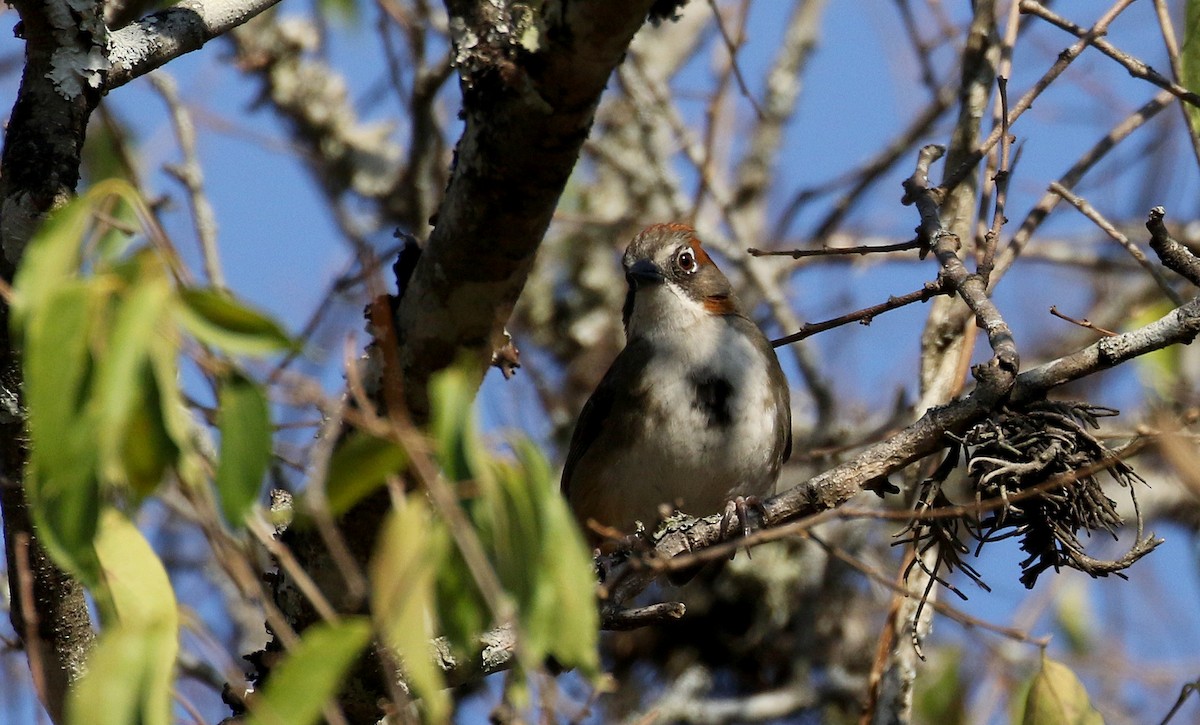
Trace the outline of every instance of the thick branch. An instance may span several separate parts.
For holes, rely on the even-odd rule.
[[[185,0],[173,6],[147,16],[110,34],[109,58],[111,67],[104,84],[104,90],[109,91],[153,70],[181,55],[197,50],[209,41],[239,26],[279,2],[274,0]]]
[[[13,3],[20,15],[25,47],[25,65],[20,89],[6,129],[0,174],[0,278],[10,284],[27,245],[46,215],[69,198],[79,180],[80,158],[87,122],[99,99],[104,64],[105,30],[101,17],[101,2],[21,1]],[[11,597],[10,615],[15,632],[22,640],[36,681],[41,683],[38,694],[54,722],[62,722],[67,686],[81,673],[94,636],[82,587],[53,563],[38,542],[31,519],[23,482],[28,453],[21,396],[21,366],[16,342],[10,338],[7,305],[0,305],[0,500]]]
[[[503,328],[530,272],[535,254],[592,123],[593,114],[604,86],[652,4],[651,0],[615,0],[603,3],[547,2],[529,22],[537,25],[536,35],[495,5],[452,0],[448,4],[463,95],[464,132],[458,143],[455,167],[429,242],[407,286],[397,314],[407,404],[418,420],[427,411],[426,384],[430,376],[466,352],[482,373],[503,341]],[[537,48],[521,45],[529,37],[539,38]]]

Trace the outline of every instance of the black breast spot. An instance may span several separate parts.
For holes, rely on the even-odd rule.
[[[732,421],[732,416],[730,408],[730,401],[733,394],[733,387],[727,379],[719,377],[699,377],[693,379],[696,393],[693,406],[707,415],[709,427],[728,427]]]

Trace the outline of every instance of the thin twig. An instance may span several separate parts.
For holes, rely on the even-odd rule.
[[[1176,306],[1183,305],[1184,299],[1172,287],[1159,268],[1150,261],[1143,252],[1088,202],[1057,182],[1050,184],[1049,189],[1063,198],[1125,249],[1152,278],[1168,299]]]
[[[939,204],[943,197],[942,189],[930,189],[928,185],[929,166],[943,153],[942,147],[930,145],[920,150],[916,168],[911,177],[904,182],[905,202],[915,204],[921,218],[920,233],[932,248],[941,268],[942,277],[975,315],[977,324],[985,331],[994,354],[990,364],[976,366],[974,373],[979,385],[992,395],[1004,396],[1014,383],[1019,364],[1019,356],[1012,333],[989,294],[980,276],[970,274],[957,254],[960,243],[958,238],[943,226],[939,213]]]
[[[1065,188],[1072,188],[1102,159],[1118,144],[1172,103],[1173,97],[1164,91],[1122,120],[1080,157],[1056,182]],[[1020,255],[1039,227],[1062,197],[1048,190],[1029,212],[998,259],[989,286],[994,287],[1000,275],[1007,271]]]
[[[1183,70],[1179,48],[1169,8],[1165,0],[1154,0],[1154,5],[1162,33],[1174,81],[1178,82],[1183,76]],[[1200,131],[1193,119],[1194,112],[1189,110],[1185,105],[1181,104],[1180,109],[1188,132],[1189,141],[1198,164],[1200,166]]]
[[[34,579],[30,562],[30,549],[32,545],[32,537],[26,532],[20,531],[15,533],[12,543],[14,548],[20,608],[25,631],[21,635],[24,641],[34,689],[41,701],[50,707],[49,694],[47,690],[44,663],[42,659],[42,646],[39,641],[39,621],[34,599]]]
[[[219,289],[226,287],[218,252],[216,216],[204,188],[204,175],[197,153],[195,129],[191,116],[180,98],[173,78],[161,71],[149,75],[150,82],[163,99],[169,110],[183,160],[181,164],[167,164],[164,169],[183,185],[187,192],[192,212],[193,224],[202,255],[205,272],[211,285]]]
[[[1002,132],[999,159],[999,166],[993,179],[996,189],[994,214],[991,226],[984,238],[983,251],[977,270],[986,287],[994,267],[995,253],[1002,225],[1007,222],[1005,212],[1010,175],[1010,156],[1012,139],[1008,130],[1008,112],[1007,77],[999,76],[997,80],[998,101],[1001,109],[1000,118]]]
[[[849,247],[833,247],[823,246],[818,249],[770,250],[763,250],[753,247],[746,249],[747,253],[754,257],[775,256],[785,256],[797,259],[808,257],[850,255],[865,255],[875,253],[886,253],[916,249],[924,247],[924,242],[918,239],[886,245],[864,245]]]
[[[1055,62],[1031,88],[1013,106],[1008,118],[1008,122],[1010,126],[1024,113],[1050,84],[1057,79],[1082,52],[1092,40],[1106,34],[1108,26],[1135,0],[1118,0],[1077,42],[1058,54]],[[942,187],[948,189],[956,186],[969,175],[974,167],[999,140],[1002,133],[1002,127],[996,127],[972,154],[956,169],[945,177]]]
[[[1171,93],[1185,103],[1200,107],[1200,94],[1195,93],[1167,78],[1142,61],[1120,50],[1094,32],[1085,29],[1056,14],[1035,0],[1021,0],[1020,5],[1021,11],[1038,17],[1082,39],[1123,66],[1131,76],[1144,80]]]
[[[1198,680],[1185,684],[1182,688],[1176,701],[1170,710],[1159,725],[1167,725],[1175,716],[1192,693],[1200,691],[1200,678]]]
[[[1071,323],[1084,328],[1093,330],[1098,333],[1105,336],[1110,337],[1116,336],[1118,333],[1097,326],[1086,319],[1076,319],[1062,313],[1054,306],[1049,307],[1050,314]]]
[[[824,241],[834,234],[864,193],[911,150],[914,143],[928,135],[933,126],[953,104],[957,97],[958,83],[952,82],[945,84],[932,101],[873,158],[850,176],[853,184],[837,201],[832,204],[830,210],[815,227],[812,238]],[[782,238],[805,202],[811,197],[832,185],[831,181],[813,190],[803,190],[794,195],[777,221],[771,238]]]
[[[1029,643],[1044,648],[1049,644],[1050,636],[1032,637],[1026,632],[1016,628],[997,625],[973,616],[939,600],[930,600],[929,604],[934,610],[967,627],[980,628],[1020,642]],[[914,598],[913,594],[879,571],[840,548],[825,541],[810,530],[801,533],[800,537],[812,540],[830,554],[863,574],[876,583],[903,597]]]
[[[893,295],[885,302],[872,306],[823,322],[805,324],[796,332],[772,341],[772,347],[779,347],[852,322],[859,322],[867,326],[877,315],[917,302],[925,302],[934,297],[949,293],[940,282],[930,282],[920,289],[897,297]]]
[[[663,602],[633,609],[607,608],[602,612],[602,629],[613,631],[630,630],[681,619],[686,614],[686,606],[681,602]]]
[[[753,109],[759,120],[763,120],[765,116],[764,112],[751,92],[737,62],[737,55],[744,40],[745,12],[739,26],[737,39],[731,37],[717,6],[715,0],[708,0],[713,13],[715,24],[724,42],[729,55],[730,66],[741,93]]]

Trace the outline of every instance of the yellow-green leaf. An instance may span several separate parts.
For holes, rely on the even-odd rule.
[[[318,721],[323,707],[336,693],[347,671],[368,643],[371,635],[370,623],[364,617],[348,617],[335,624],[321,623],[311,626],[304,632],[300,641],[282,662],[276,666],[262,693],[253,703],[247,725],[309,725]]]
[[[165,708],[158,704],[158,681],[163,673],[170,675],[171,667],[155,671],[147,653],[163,650],[171,643],[171,635],[160,628],[135,628],[117,627],[101,634],[88,660],[88,671],[69,693],[66,708],[69,725],[127,725],[132,722],[147,725],[166,725],[170,723],[170,699],[165,702]]]
[[[289,349],[294,345],[280,325],[267,315],[241,303],[224,293],[213,289],[191,288],[180,291],[179,320],[187,330],[199,340],[229,353],[262,356]]]
[[[172,586],[160,561],[138,529],[123,514],[111,508],[104,511],[95,541],[95,550],[102,575],[102,582],[93,588],[104,626],[99,642],[89,659],[87,674],[72,691],[68,701],[68,721],[74,725],[121,725],[135,722],[147,725],[168,725],[171,721],[171,691],[175,660],[178,650],[178,612]]]
[[[217,423],[221,438],[220,455],[215,478],[222,511],[228,523],[236,527],[241,525],[246,514],[257,500],[270,459],[272,449],[271,428],[268,403],[265,393],[259,385],[239,374],[232,374],[223,381],[220,389]]]
[[[1076,579],[1068,579],[1063,582],[1059,596],[1055,597],[1054,610],[1055,623],[1065,636],[1067,646],[1074,655],[1086,655],[1092,647],[1097,618],[1092,608],[1087,584]]]
[[[949,647],[934,654],[934,658],[917,679],[914,700],[914,720],[918,722],[935,723],[939,725],[961,725],[968,722],[966,707],[967,685],[964,681],[962,670],[962,652],[956,647]]]
[[[158,395],[159,415],[165,431],[177,448],[178,457],[174,464],[178,478],[190,485],[197,485],[204,479],[202,466],[195,442],[194,422],[184,403],[180,388],[178,362],[178,342],[174,339],[163,336],[156,339],[150,350],[150,367],[154,377]]]
[[[403,449],[391,441],[379,438],[357,430],[342,443],[331,457],[325,492],[331,512],[336,516],[344,513],[365,496],[384,484],[387,477],[401,472],[407,463],[407,455]]]
[[[91,288],[82,283],[75,282],[61,287],[47,297],[43,305],[27,326],[24,344],[23,369],[31,435],[37,443],[33,450],[34,458],[43,457],[53,461],[73,452],[63,434],[66,429],[82,425],[83,403],[88,393],[86,385],[91,369],[91,360],[87,342],[95,297]]]
[[[1022,725],[1103,725],[1103,718],[1091,705],[1085,688],[1068,666],[1043,656],[1041,669],[1033,679],[1026,702]]]
[[[43,309],[52,295],[75,276],[79,266],[80,246],[90,220],[92,208],[86,199],[77,199],[52,214],[42,225],[31,241],[15,274],[14,283],[15,294],[12,306],[12,320],[14,329],[19,329],[33,311]]]
[[[30,505],[39,534],[39,541],[59,566],[77,577],[88,586],[93,586],[98,580],[98,569],[92,544],[96,531],[100,507],[99,484],[93,474],[94,461],[76,457],[66,466],[59,466],[51,476],[46,475],[32,463],[27,468],[26,481]]]
[[[399,656],[409,685],[422,701],[428,722],[443,722],[449,711],[449,702],[442,673],[433,661],[430,643],[436,631],[436,611],[434,607],[434,581],[440,570],[445,570],[448,550],[448,535],[441,524],[433,520],[424,499],[418,494],[409,497],[404,507],[391,512],[380,533],[376,550],[370,565],[371,583],[371,609],[384,640]]]
[[[1178,345],[1172,345],[1138,357],[1135,362],[1139,377],[1145,386],[1161,398],[1170,399],[1176,393],[1182,362],[1182,348]],[[1128,323],[1128,329],[1136,329],[1159,319],[1170,312],[1174,308],[1167,300],[1161,303],[1140,309]]]
[[[139,530],[125,515],[113,508],[106,508],[101,516],[99,529],[95,541],[95,549],[103,575],[103,585],[97,593],[97,603],[104,623],[146,624],[154,622],[162,622],[172,629],[178,629],[178,612],[172,586],[164,568],[154,551]]]
[[[530,497],[529,507],[533,509],[537,530],[525,533],[523,545],[527,551],[517,553],[531,562],[530,571],[522,578],[530,581],[532,588],[521,609],[528,647],[539,660],[550,654],[565,666],[578,668],[586,677],[599,673],[598,643],[599,617],[594,594],[595,580],[591,554],[553,479],[549,464],[539,450],[526,439],[512,442],[519,464],[520,478],[511,482],[510,497],[516,498],[521,492]]]

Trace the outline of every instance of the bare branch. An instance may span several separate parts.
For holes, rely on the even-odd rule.
[[[1050,190],[1062,197],[1125,249],[1152,278],[1166,297],[1176,306],[1183,304],[1184,300],[1170,285],[1159,269],[1154,265],[1137,246],[1118,230],[1097,210],[1090,203],[1056,182],[1050,185]],[[1150,218],[1155,219],[1153,209]]]
[[[886,312],[903,307],[916,302],[925,302],[936,296],[949,293],[939,281],[926,284],[922,289],[896,297],[889,297],[887,301],[827,321],[816,323],[806,323],[796,332],[772,341],[772,347],[779,347],[852,322],[859,322],[865,325],[870,324],[875,317]]]
[[[1092,40],[1106,34],[1108,26],[1135,0],[1118,0],[1078,41],[1060,53],[1051,68],[1019,99],[1010,112],[1008,122],[1010,126],[1027,110],[1032,106],[1033,102],[1083,51]],[[997,126],[980,145],[960,166],[949,173],[943,182],[943,187],[950,188],[957,186],[983,157],[1001,139],[1002,127]]]
[[[207,42],[228,32],[278,3],[279,0],[185,0],[171,7],[154,13],[111,33],[109,37],[109,57],[111,67],[104,81],[104,90],[110,91],[169,62],[175,58],[203,47]]]
[[[1151,233],[1150,245],[1164,265],[1186,278],[1193,284],[1200,286],[1200,260],[1188,249],[1171,237],[1164,224],[1165,210],[1161,205],[1150,210],[1146,227]]]
[[[1058,15],[1035,0],[1021,0],[1020,5],[1021,12],[1034,15],[1088,42],[1092,46],[1119,63],[1134,77],[1139,78],[1167,91],[1185,103],[1200,107],[1200,94],[1195,93],[1164,76],[1142,61],[1118,49],[1106,40]]]

